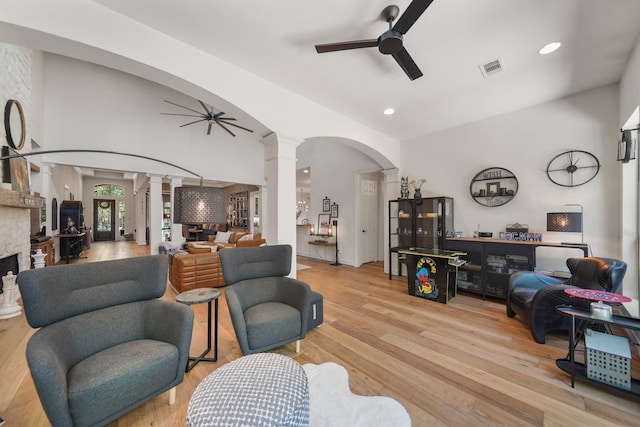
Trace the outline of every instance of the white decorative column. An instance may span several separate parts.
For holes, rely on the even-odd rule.
[[[262,205],[264,207],[262,217],[263,225],[262,230],[268,244],[290,244],[293,249],[292,269],[291,276],[296,277],[296,220],[295,216],[296,194],[296,149],[303,140],[279,135],[273,133],[263,138],[262,142],[265,146],[265,179],[267,183],[268,190],[263,193],[264,198]]]
[[[0,319],[8,319],[17,316],[21,314],[21,306],[16,302],[19,296],[18,289],[16,285],[16,280],[17,276],[13,275],[13,272],[9,271],[7,275],[2,278],[3,285],[2,304],[0,304]]]
[[[150,174],[149,203],[149,236],[150,254],[154,255],[159,253],[159,245],[162,241],[162,221],[163,213],[162,190],[162,175],[154,175]]]

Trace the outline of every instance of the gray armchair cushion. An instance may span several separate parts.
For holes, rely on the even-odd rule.
[[[137,340],[119,344],[97,353],[83,360],[68,371],[69,388],[68,393],[68,401],[71,413],[75,414],[74,423],[80,425],[90,425],[96,421],[108,418],[113,414],[128,410],[144,402],[149,390],[157,390],[172,382],[178,369],[178,351],[175,346],[161,341],[149,340]]]
[[[251,348],[260,348],[269,346],[276,342],[283,341],[289,342],[296,339],[302,329],[301,324],[301,316],[300,311],[289,305],[277,302],[268,302],[255,305],[246,310],[244,314],[247,331],[247,340]]]
[[[26,354],[31,374],[44,409],[51,423],[56,426],[104,425],[155,396],[181,383],[187,362],[193,323],[193,311],[187,306],[176,302],[154,299],[166,292],[167,256],[154,256],[107,262],[60,266],[21,272],[17,278],[30,325],[44,325],[28,342]],[[75,307],[59,299],[57,291],[74,300]]]

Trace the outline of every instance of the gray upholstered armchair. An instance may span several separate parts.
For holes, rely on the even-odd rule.
[[[228,286],[226,290],[226,298],[235,332],[244,355],[265,351],[291,342],[296,341],[296,352],[299,352],[300,340],[306,336],[310,314],[311,289],[306,283],[287,277],[291,269],[292,249],[290,245],[276,245],[271,246],[225,249],[219,252],[224,278]]]
[[[17,279],[22,297],[27,320],[33,328],[41,328],[29,340],[26,352],[29,368],[45,413],[53,426],[85,426],[104,425],[163,392],[170,390],[170,404],[175,398],[175,387],[182,382],[187,362],[193,323],[193,311],[187,306],[173,301],[159,300],[166,290],[167,278],[167,256],[157,255],[119,260],[49,267],[20,272]]]

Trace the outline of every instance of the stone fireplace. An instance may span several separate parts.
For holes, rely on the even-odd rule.
[[[7,190],[0,190],[0,259],[8,257],[17,254],[18,264],[19,271],[30,269],[31,262],[30,253],[30,234],[31,228],[30,224],[31,220],[30,209],[38,209],[44,206],[44,199],[36,196],[32,196]]]

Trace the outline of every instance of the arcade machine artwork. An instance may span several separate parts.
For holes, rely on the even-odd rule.
[[[437,275],[437,267],[435,262],[431,258],[425,257],[421,257],[416,264],[415,295],[416,296],[437,301],[439,293],[435,280],[431,275]]]

